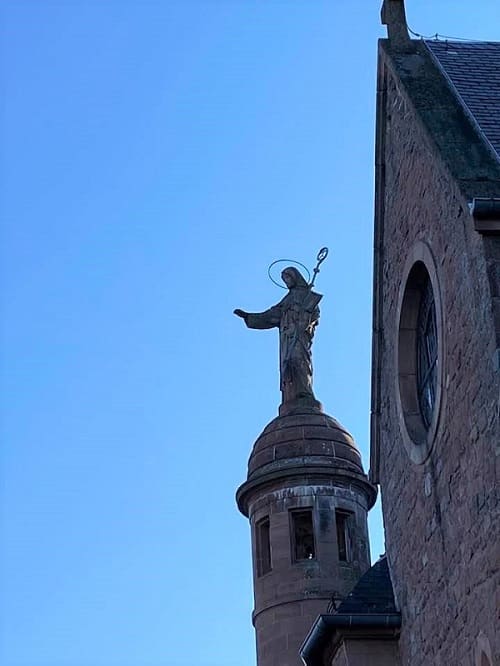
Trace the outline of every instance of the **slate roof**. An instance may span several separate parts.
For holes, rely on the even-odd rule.
[[[375,563],[361,578],[351,592],[342,602],[335,613],[339,614],[382,614],[397,613],[391,581],[386,557],[384,556]]]
[[[466,42],[426,40],[425,44],[435,58],[454,88],[458,96],[500,158],[500,42]]]

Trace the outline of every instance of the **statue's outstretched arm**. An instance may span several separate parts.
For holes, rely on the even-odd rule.
[[[247,326],[247,327],[255,329],[268,329],[279,326],[281,318],[281,308],[278,306],[274,306],[269,309],[261,313],[249,313],[238,309],[234,311],[234,314],[243,318]]]

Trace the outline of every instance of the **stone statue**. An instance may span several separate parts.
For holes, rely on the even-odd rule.
[[[281,276],[289,290],[287,295],[276,305],[261,313],[249,313],[239,309],[234,310],[234,314],[243,318],[248,328],[258,329],[279,328],[280,336],[280,386],[282,394],[282,406],[280,413],[296,407],[306,406],[320,409],[321,405],[314,397],[312,386],[312,361],[311,348],[315,329],[319,321],[319,303],[323,295],[314,292],[299,271],[293,267],[288,267],[283,270]]]

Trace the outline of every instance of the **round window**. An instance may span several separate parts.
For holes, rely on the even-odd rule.
[[[442,355],[442,334],[440,301],[436,270],[429,248],[420,242],[414,249],[407,263],[399,301],[399,325],[397,343],[397,403],[404,443],[412,461],[422,464],[429,455],[437,429],[441,397]]]

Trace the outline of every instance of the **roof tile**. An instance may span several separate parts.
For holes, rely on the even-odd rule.
[[[397,611],[386,557],[384,556],[375,563],[362,577],[348,596],[342,601],[337,610],[337,614],[363,614],[396,613]]]
[[[427,40],[425,43],[450,81],[462,103],[475,120],[481,131],[500,158],[500,42],[464,42]]]

